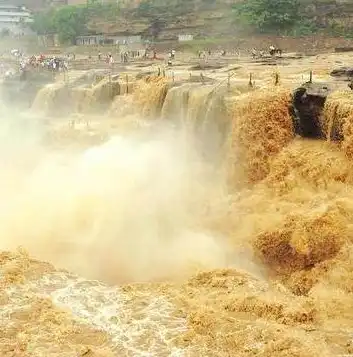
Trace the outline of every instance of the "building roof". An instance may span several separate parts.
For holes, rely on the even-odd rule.
[[[17,10],[25,9],[27,12],[28,10],[24,4],[21,0],[11,0],[13,1],[5,0],[0,0],[0,9],[7,9],[11,10],[12,9],[19,9]]]
[[[10,16],[27,17],[31,17],[31,14],[27,12],[11,11],[12,12],[6,11],[2,11],[1,7],[0,9],[0,16]]]
[[[17,9],[21,7],[21,6],[14,5],[8,4],[4,4],[0,2],[0,8],[5,9]]]
[[[8,5],[4,5],[0,3],[0,11],[7,13],[13,13],[13,12],[17,13],[26,14],[30,15],[31,14],[30,10],[26,8],[23,6]]]

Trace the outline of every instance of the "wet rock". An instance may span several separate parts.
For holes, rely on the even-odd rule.
[[[340,67],[342,68],[334,69],[335,70],[331,71],[330,76],[338,78],[345,78],[345,79],[349,78],[353,78],[353,67]]]
[[[327,97],[332,91],[328,84],[324,83],[317,83],[307,82],[295,90],[293,94],[293,103],[292,112],[296,134],[306,137],[313,138],[323,138],[324,136],[320,123],[320,117]]]
[[[18,72],[13,76],[3,79],[5,80],[1,83],[0,90],[2,99],[5,104],[16,105],[17,108],[28,109],[31,105],[38,91],[44,86],[54,81],[53,73],[48,71],[39,72],[29,71],[24,73]]]
[[[336,53],[349,52],[353,52],[353,47],[336,47],[335,50]]]
[[[214,70],[223,68],[225,65],[226,64],[216,63],[211,64],[209,63],[200,63],[198,64],[193,66],[188,69],[191,70],[210,70],[214,69]]]

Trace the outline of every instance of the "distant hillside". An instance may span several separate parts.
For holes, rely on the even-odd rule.
[[[9,1],[1,1],[1,3],[8,3],[27,7],[29,9],[35,12],[39,11],[43,11],[53,6],[60,6],[68,4],[68,0],[11,0]]]
[[[89,29],[98,33],[121,34],[137,34],[148,35],[152,33],[158,33],[159,40],[172,40],[179,34],[189,33],[202,38],[207,37],[235,36],[244,29],[236,21],[231,7],[240,0],[169,0],[152,0],[143,2],[137,7],[138,1],[132,2],[135,6],[124,8],[114,20],[100,17],[92,18],[89,24]],[[303,0],[301,11],[303,20],[316,26],[318,30],[333,35],[353,36],[353,0]]]
[[[76,35],[83,35],[91,33],[117,35],[139,35],[156,38],[160,40],[175,40],[178,34],[191,34],[200,39],[206,38],[210,39],[214,38],[235,37],[244,33],[251,34],[251,28],[246,28],[235,16],[233,9],[234,4],[241,2],[241,0],[120,0],[117,5],[116,0],[109,3],[115,7],[114,11],[104,5],[99,9],[89,12],[89,16],[85,18],[85,25],[78,28],[81,33],[77,34],[77,25],[74,30]],[[300,8],[300,20],[290,35],[309,35],[318,32],[338,36],[353,37],[353,0],[301,0],[302,4]],[[66,1],[79,3],[86,0],[22,0],[27,7],[36,11],[48,9],[50,7],[56,8]],[[98,4],[105,4],[110,1],[96,0]]]
[[[327,28],[331,29],[333,33],[337,32],[337,34],[348,35],[353,35],[353,0],[306,0],[307,4],[305,11],[306,16],[313,19],[313,20],[319,27],[323,28]]]
[[[191,0],[179,0],[159,1],[156,0],[150,3],[145,2],[138,6],[123,8],[118,16],[113,21],[106,18],[96,17],[91,20],[88,27],[91,31],[113,34],[139,34],[147,36],[157,34],[159,39],[166,40],[174,39],[179,34],[192,34],[200,37],[228,35],[233,34],[236,27],[232,15],[232,7],[233,1]]]

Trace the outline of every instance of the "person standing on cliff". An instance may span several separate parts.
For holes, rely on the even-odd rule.
[[[112,67],[114,63],[114,59],[111,53],[109,53],[107,57],[107,60],[106,61],[110,67]]]

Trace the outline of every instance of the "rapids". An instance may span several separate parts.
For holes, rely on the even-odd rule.
[[[49,85],[40,90],[30,110],[22,116],[15,117],[5,108],[1,108],[0,231],[1,235],[0,272],[0,295],[1,313],[0,356],[232,356],[295,357],[350,356],[353,352],[353,225],[353,170],[350,152],[353,123],[347,93],[333,94],[327,102],[322,120],[323,129],[340,131],[343,139],[337,142],[309,140],[295,136],[289,111],[290,91],[285,87],[229,88],[193,83],[175,83],[153,75],[124,85],[120,80],[104,79],[100,82]],[[98,111],[93,116],[82,112],[88,105]],[[62,109],[64,98],[70,98],[68,106]]]

